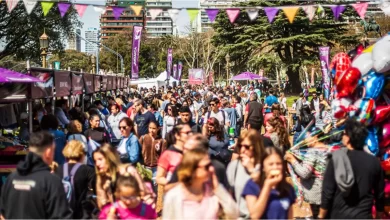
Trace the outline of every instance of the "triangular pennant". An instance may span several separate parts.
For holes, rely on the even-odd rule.
[[[207,15],[211,23],[213,23],[215,20],[219,12],[219,9],[205,9]]]
[[[28,14],[31,14],[32,11],[35,7],[38,1],[39,0],[23,0],[23,2],[25,6],[26,10]]]
[[[134,12],[136,16],[139,16],[141,12],[143,7],[141,6],[143,5],[131,5],[130,7]]]
[[[89,5],[79,4],[75,4],[74,6],[80,17],[83,17],[83,15],[88,6]]]
[[[269,7],[265,7],[264,10],[267,16],[269,23],[272,23],[275,17],[279,10],[278,8]]]
[[[19,1],[20,0],[6,0],[6,2],[9,14],[15,7],[16,7]]]
[[[173,22],[176,22],[178,15],[180,11],[179,9],[168,9],[168,13],[170,17]]]
[[[248,16],[252,22],[254,20],[258,17],[259,10],[257,9],[247,9],[246,11],[248,15]]]
[[[112,7],[113,13],[115,20],[118,20],[120,17],[122,13],[122,12],[126,9],[122,7],[118,7],[114,6]]]
[[[164,10],[160,9],[152,8],[154,9],[148,9],[149,12],[152,20],[156,20],[154,19]]]
[[[61,17],[65,17],[64,16],[67,12],[69,8],[71,5],[72,4],[66,3],[58,3],[58,8],[60,12],[61,16]]]
[[[365,17],[366,11],[367,13],[368,3],[359,3],[357,4],[352,4],[352,6],[356,11],[361,18],[364,19]]]
[[[189,16],[190,20],[190,22],[193,22],[199,13],[199,9],[187,9],[187,12]]]
[[[341,5],[338,5],[334,6],[330,6],[330,7],[332,10],[333,14],[335,18],[335,20],[338,20],[341,14],[345,10],[345,6]]]
[[[102,14],[104,14],[106,10],[106,7],[104,6],[95,6],[93,7],[95,11],[96,12]]]
[[[231,23],[234,23],[240,13],[240,9],[226,9],[226,12]]]
[[[282,9],[288,19],[290,23],[292,23],[295,17],[297,12],[299,9],[299,7],[283,7]]]
[[[47,15],[49,11],[52,7],[54,4],[54,2],[41,2],[41,5],[44,16],[45,16]]]
[[[324,17],[325,16],[325,12],[324,8],[320,5],[318,5],[317,12],[318,15],[319,13],[319,17]]]
[[[315,6],[302,6],[302,8],[305,12],[306,13],[309,20],[312,21],[313,17],[314,18],[316,11],[316,10]]]

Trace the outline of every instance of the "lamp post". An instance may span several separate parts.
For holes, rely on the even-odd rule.
[[[226,84],[226,86],[228,86],[229,72],[229,67],[230,57],[229,53],[225,56],[226,64],[226,81],[227,79]]]
[[[91,56],[92,68],[92,73],[95,74],[96,61],[96,57],[93,55]],[[98,74],[97,72],[96,74]]]
[[[42,61],[42,66],[43,68],[47,68],[47,64],[46,60],[48,49],[48,37],[45,32],[44,30],[44,33],[40,36],[39,41],[40,39],[40,48],[42,52],[41,51]]]

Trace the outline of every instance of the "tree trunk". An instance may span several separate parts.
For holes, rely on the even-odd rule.
[[[288,77],[289,81],[289,88],[285,89],[291,94],[298,95],[301,91],[302,93],[301,82],[299,78],[299,68],[287,67],[286,73]]]

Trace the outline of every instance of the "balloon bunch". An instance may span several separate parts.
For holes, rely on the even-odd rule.
[[[369,134],[366,140],[367,149],[375,156],[382,156],[383,161],[382,164],[385,170],[390,170],[390,94],[390,76],[390,58],[390,35],[381,39],[368,48],[364,48],[360,45],[348,53],[339,53],[335,55],[331,62],[330,69],[333,79],[334,90],[332,104],[332,112],[335,118],[340,119],[348,117],[352,118],[362,123],[368,127]]]

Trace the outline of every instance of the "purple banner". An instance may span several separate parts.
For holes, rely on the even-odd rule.
[[[322,75],[323,93],[326,100],[329,100],[330,96],[331,79],[328,73],[329,59],[329,53],[330,48],[328,47],[319,47],[319,55],[321,67]]]
[[[174,64],[173,67],[173,77],[176,79],[178,79],[177,70],[177,64]]]
[[[183,65],[181,61],[179,61],[178,64],[178,68],[177,72],[178,76],[178,80],[181,81],[182,71]]]
[[[132,79],[138,79],[139,77],[139,55],[141,40],[142,30],[142,26],[134,26],[133,29],[132,51]]]
[[[168,81],[171,75],[172,68],[173,54],[172,55],[173,51],[172,48],[168,48],[167,57],[167,79]]]

